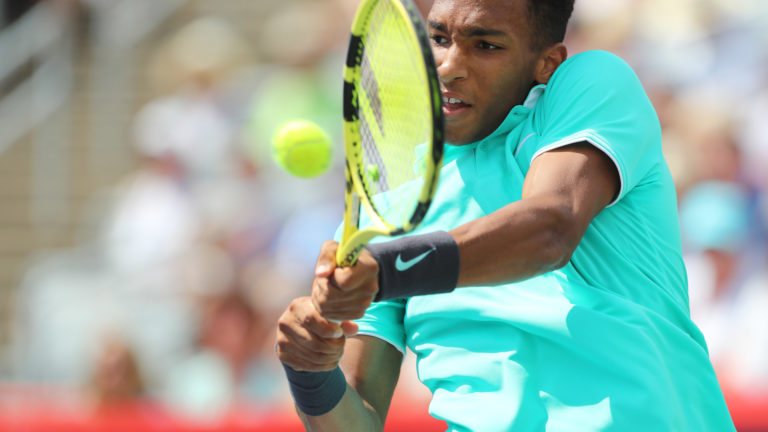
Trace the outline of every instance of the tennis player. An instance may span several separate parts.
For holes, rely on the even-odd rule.
[[[278,321],[277,352],[284,365],[299,412],[308,430],[382,430],[406,347],[416,354],[419,379],[433,392],[430,414],[447,422],[449,431],[735,431],[709,359],[704,339],[689,317],[686,274],[682,259],[674,185],[662,155],[659,120],[636,75],[627,64],[610,52],[590,51],[569,57],[562,42],[574,0],[435,0],[427,19],[443,93],[447,148],[436,199],[414,235],[370,245],[354,267],[337,268],[334,262],[336,243],[328,241],[320,252],[311,296],[295,299]]]

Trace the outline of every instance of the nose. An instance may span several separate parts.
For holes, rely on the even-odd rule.
[[[462,52],[461,48],[456,44],[451,44],[450,46],[440,49],[435,54],[438,75],[441,82],[448,83],[460,79],[466,78],[468,73],[466,58]]]

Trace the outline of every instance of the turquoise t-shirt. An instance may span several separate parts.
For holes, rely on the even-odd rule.
[[[419,379],[433,392],[429,413],[447,422],[449,431],[730,431],[734,428],[707,353],[703,337],[689,318],[685,270],[682,259],[674,187],[661,151],[660,127],[655,113],[634,72],[617,56],[598,50],[573,56],[559,67],[547,86],[534,87],[524,105],[515,107],[497,130],[483,140],[466,146],[447,146],[436,197],[417,233],[451,229],[492,212],[521,198],[522,184],[533,158],[556,147],[586,141],[605,152],[615,164],[622,180],[618,198],[593,220],[568,265],[559,270],[513,284],[461,288],[449,293],[374,303],[359,322],[361,333],[384,339],[403,352],[407,346],[416,354]]]

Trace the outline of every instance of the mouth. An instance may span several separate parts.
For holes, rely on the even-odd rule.
[[[469,103],[454,95],[443,94],[442,98],[443,106],[443,112],[446,117],[449,117],[457,115],[473,106]]]

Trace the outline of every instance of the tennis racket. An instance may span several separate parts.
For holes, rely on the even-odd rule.
[[[376,236],[396,236],[413,230],[424,218],[436,190],[443,152],[443,126],[442,101],[436,69],[426,29],[416,6],[411,0],[362,0],[353,22],[344,73],[343,103],[346,188],[344,220],[341,239],[336,258],[338,266],[353,266],[364,246]],[[363,227],[359,226],[363,210],[367,219]]]

